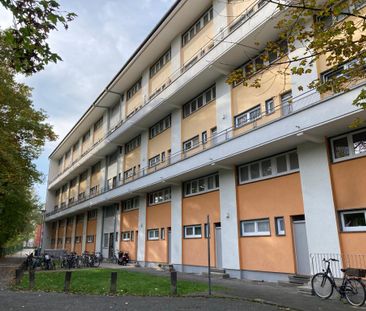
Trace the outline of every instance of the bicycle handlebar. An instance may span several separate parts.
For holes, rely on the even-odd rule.
[[[328,263],[328,262],[332,261],[335,262],[339,262],[339,260],[338,259],[330,258],[328,260],[324,258],[323,257],[323,261]]]

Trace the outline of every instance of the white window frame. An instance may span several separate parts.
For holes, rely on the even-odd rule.
[[[122,201],[122,211],[127,211],[134,210],[139,208],[139,197],[135,197]]]
[[[185,182],[183,187],[184,191],[184,197],[187,197],[210,192],[218,190],[220,186],[219,185],[219,173],[214,173],[216,174],[212,174],[195,179],[190,180]],[[208,181],[211,180],[212,182],[212,188],[209,187],[210,182]],[[193,192],[192,193],[193,186],[193,184],[196,190],[197,191]],[[204,189],[200,191],[200,186],[204,188]],[[187,190],[190,189],[189,191]]]
[[[187,239],[202,238],[202,228],[201,224],[197,225],[192,225],[184,226],[184,238]],[[187,234],[187,229],[191,229],[192,228],[193,233],[190,235]],[[197,228],[200,228],[201,232],[200,234],[197,234],[196,231]]]
[[[147,240],[151,241],[152,240],[159,240],[159,229],[148,229],[147,232]]]
[[[149,166],[150,168],[156,166],[160,164],[160,154],[157,155],[149,159]]]
[[[276,234],[278,236],[282,236],[286,235],[285,222],[285,221],[283,216],[279,216],[281,217],[275,217]],[[281,230],[281,221],[283,224],[283,230]]]
[[[148,194],[148,202],[149,206],[160,204],[162,203],[171,201],[171,189],[172,188],[168,187]]]
[[[193,99],[188,102],[188,103],[184,104],[182,109],[183,111],[183,118],[187,118],[188,117],[216,99],[216,85],[212,86],[201,93]]]
[[[141,135],[138,135],[131,140],[125,144],[125,155],[131,152],[137,148],[140,147],[141,143]]]
[[[161,228],[160,231],[160,238],[161,240],[165,240],[165,228]]]
[[[121,232],[121,240],[124,241],[130,241],[131,239],[131,231],[123,231],[125,232]]]
[[[185,152],[193,149],[199,146],[200,145],[199,136],[200,135],[196,135],[196,136],[184,142],[183,143],[183,151]]]
[[[157,74],[171,59],[171,50],[169,47],[169,50],[164,53],[150,68],[150,78],[151,78]]]
[[[140,78],[127,92],[127,101],[131,99],[142,87],[142,79]]]
[[[213,7],[211,6],[199,19],[195,21],[191,27],[182,35],[182,47],[183,47],[189,43],[208,23],[213,20]]]
[[[149,130],[149,139],[151,139],[157,136],[163,132],[167,129],[171,127],[171,115],[168,115],[168,116],[164,118],[152,126]]]
[[[275,112],[275,107],[274,98],[271,98],[265,101],[265,110],[267,115],[271,114]]]
[[[334,163],[344,161],[350,159],[362,157],[366,156],[366,151],[356,154],[353,142],[353,135],[354,135],[365,132],[366,134],[366,130],[364,127],[363,129],[344,134],[336,137],[331,138],[330,141],[331,149],[332,159]],[[348,147],[349,155],[347,156],[342,157],[338,158],[335,157],[334,143],[333,142],[343,138],[347,138]]]
[[[267,158],[245,164],[238,167],[239,184],[244,184],[254,182],[271,178],[279,176],[287,175],[299,171],[299,167],[295,168],[291,168],[290,155],[298,152],[295,150],[280,154]],[[277,158],[285,155],[286,159],[286,171],[282,172],[278,172],[277,163]],[[259,163],[259,177],[255,178],[251,178],[251,169],[250,171],[251,166]],[[268,161],[272,162],[271,163],[271,169],[272,173],[264,176],[263,171],[263,163]],[[248,170],[248,179],[243,181],[242,171],[246,166]]]
[[[281,94],[280,98],[281,102],[281,107],[282,113],[285,117],[286,116],[292,113],[293,109],[293,103],[292,105],[293,95],[291,90]]]
[[[104,233],[103,238],[103,248],[108,248],[109,244],[109,233]]]
[[[264,219],[244,220],[240,222],[241,234],[242,237],[251,236],[269,236],[271,235],[270,230],[270,223],[269,218],[266,218]],[[269,231],[258,231],[258,224],[264,222],[268,223],[268,225]],[[245,223],[246,224],[254,224],[254,231],[252,232],[244,232]]]
[[[366,226],[350,227],[349,227],[345,224],[344,215],[347,214],[358,214],[363,213],[366,220],[366,211],[365,209],[361,209],[359,210],[345,211],[341,211],[340,214],[342,229],[343,232],[355,232],[366,231]]]
[[[93,243],[94,241],[94,235],[87,235],[86,239],[86,243]]]
[[[235,128],[239,128],[249,123],[257,120],[261,118],[262,116],[261,109],[261,105],[259,104],[254,107],[234,117],[235,124]],[[250,115],[254,113],[256,113],[254,117],[251,116],[253,115]]]

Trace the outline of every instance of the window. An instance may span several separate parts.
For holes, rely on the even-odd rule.
[[[213,9],[211,6],[193,25],[192,27],[185,32],[182,36],[182,46],[184,46],[197,35],[197,33],[213,19]]]
[[[66,237],[65,240],[65,244],[71,244],[71,237]]]
[[[131,99],[141,88],[142,86],[141,80],[142,81],[141,79],[135,83],[127,92],[127,100]]]
[[[135,174],[135,166],[134,168],[128,169],[128,170],[124,172],[124,180],[128,180],[126,179],[133,177]]]
[[[141,142],[141,135],[139,135],[137,136],[127,143],[125,145],[125,154],[127,154],[129,153],[140,146]]]
[[[261,116],[261,109],[260,105],[258,105],[253,108],[242,113],[238,115],[234,118],[235,122],[235,127],[237,128],[242,126],[247,123],[251,122],[260,118]]]
[[[88,220],[95,219],[97,216],[97,210],[91,210],[93,211],[88,211]]]
[[[149,160],[149,167],[153,167],[159,164],[160,162],[160,154],[150,159]]]
[[[160,238],[161,240],[165,240],[165,228],[161,228],[160,233]]]
[[[121,232],[121,240],[124,241],[130,241],[131,239],[131,232],[129,231],[125,231],[127,232]]]
[[[94,235],[88,235],[86,239],[86,242],[89,243],[93,243],[94,241]]]
[[[188,140],[183,143],[183,151],[187,151],[194,148],[195,147],[199,145],[199,137],[198,135]]]
[[[273,98],[266,100],[265,103],[266,114],[270,114],[274,112],[275,110],[274,102]]]
[[[153,192],[148,194],[149,204],[149,205],[160,204],[160,203],[167,202],[171,200],[171,188],[166,188],[161,190]]]
[[[171,50],[169,49],[164,55],[160,57],[158,61],[150,68],[150,78],[151,78],[163,68],[171,59]]]
[[[354,132],[338,137],[331,139],[331,145],[332,151],[333,161],[337,161],[366,155],[366,130],[365,129]]]
[[[211,175],[192,180],[188,181],[184,183],[184,195],[187,196],[193,195],[197,194],[211,191],[219,189],[219,176],[216,172],[216,174]]]
[[[189,226],[184,226],[184,238],[201,238],[202,236],[202,232],[201,225],[191,225]]]
[[[251,220],[241,221],[241,236],[269,236],[270,234],[270,230],[269,219],[262,219],[258,220]]]
[[[281,235],[285,235],[285,228],[284,217],[276,217],[275,219],[276,231],[276,235],[281,236]]]
[[[99,119],[94,125],[94,131],[98,131],[97,130],[102,127],[103,123],[103,117]]]
[[[296,151],[292,151],[287,153],[275,156],[241,166],[239,168],[239,181],[241,184],[258,180],[269,178],[276,176],[287,174],[298,171],[299,167],[297,152]]]
[[[166,158],[166,156],[165,151],[161,153],[161,161],[164,162],[165,162]]]
[[[133,198],[132,198],[122,201],[122,210],[125,211],[136,209],[138,208],[139,204],[139,197],[135,197]]]
[[[292,111],[292,92],[290,91],[281,95],[281,100],[282,112],[285,116],[291,113]]]
[[[147,237],[148,235],[147,239],[150,240],[159,240],[159,229],[149,229],[151,230],[147,230]]]
[[[168,116],[161,120],[150,128],[149,131],[149,135],[150,139],[158,135],[167,129],[171,127],[171,115]]]
[[[205,132],[202,132],[202,144],[208,143],[207,142],[207,138],[208,140],[207,135],[207,131],[203,131]]]
[[[108,233],[104,233],[103,240],[103,248],[108,248],[109,237],[108,236],[109,234]]]
[[[77,244],[81,243],[81,236],[75,236],[75,244]]]
[[[336,80],[342,77],[348,78],[349,76],[347,72],[358,66],[359,66],[359,60],[355,59],[353,59],[345,63],[327,71],[321,74],[321,80],[323,83],[330,82],[334,80]]]
[[[76,219],[76,223],[79,224],[83,223],[84,221],[84,215],[82,214],[78,215],[77,215]]]
[[[341,220],[342,230],[346,232],[362,231],[366,231],[366,210],[356,210],[354,211],[340,212]]]
[[[215,100],[216,96],[216,92],[215,85],[205,91],[189,102],[183,105],[183,118],[187,117],[196,111],[209,103],[214,100]]]

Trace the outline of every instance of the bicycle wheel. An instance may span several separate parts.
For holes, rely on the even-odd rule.
[[[345,285],[345,296],[347,300],[351,305],[356,306],[362,306],[365,302],[366,297],[365,286],[359,279],[351,278],[352,279],[348,279]]]
[[[326,274],[322,273],[318,273],[313,276],[313,277],[311,281],[312,289],[315,294],[319,297],[323,299],[327,299],[328,298],[332,295],[333,291],[333,285],[330,278]]]

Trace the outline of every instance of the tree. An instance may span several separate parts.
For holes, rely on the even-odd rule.
[[[33,193],[33,184],[41,181],[42,175],[37,170],[33,162],[40,155],[43,146],[46,140],[54,140],[56,137],[50,124],[46,123],[46,114],[42,111],[38,111],[34,109],[31,99],[31,89],[25,85],[15,81],[15,71],[7,67],[0,66],[0,248],[4,246],[7,242],[15,238],[28,230],[29,224],[36,214],[39,208],[39,203]]]
[[[47,40],[51,32],[57,29],[59,24],[66,29],[68,28],[68,23],[76,17],[76,13],[61,12],[59,3],[54,0],[0,0],[0,4],[12,13],[14,21],[14,26],[5,30],[0,33],[0,38],[5,44],[2,45],[0,51],[0,58],[2,62],[19,73],[30,75],[35,73],[44,69],[49,62],[56,62],[62,59],[57,53],[52,52]]]
[[[295,0],[288,2],[277,0],[265,0],[277,5],[283,16],[277,24],[277,28],[280,32],[280,41],[274,42],[268,42],[262,57],[263,62],[267,60],[270,53],[278,53],[281,57],[266,67],[278,68],[286,64],[285,69],[278,69],[277,72],[285,77],[291,74],[300,76],[311,73],[318,60],[324,60],[329,68],[339,68],[338,73],[329,79],[316,79],[307,85],[300,85],[298,89],[302,90],[306,87],[316,90],[321,93],[332,92],[337,93],[346,91],[356,83],[366,78],[366,29],[365,0],[351,0],[347,1],[331,0],[322,1],[312,0]],[[243,69],[237,69],[227,77],[227,84],[240,83],[249,87],[261,87],[261,75],[251,76],[244,73]],[[355,105],[366,108],[366,90],[364,87],[354,101]],[[287,58],[287,52],[294,52],[300,46],[304,49],[304,54]],[[281,40],[287,40],[287,45],[285,49],[281,45]],[[338,67],[346,62],[350,64],[346,67]]]

